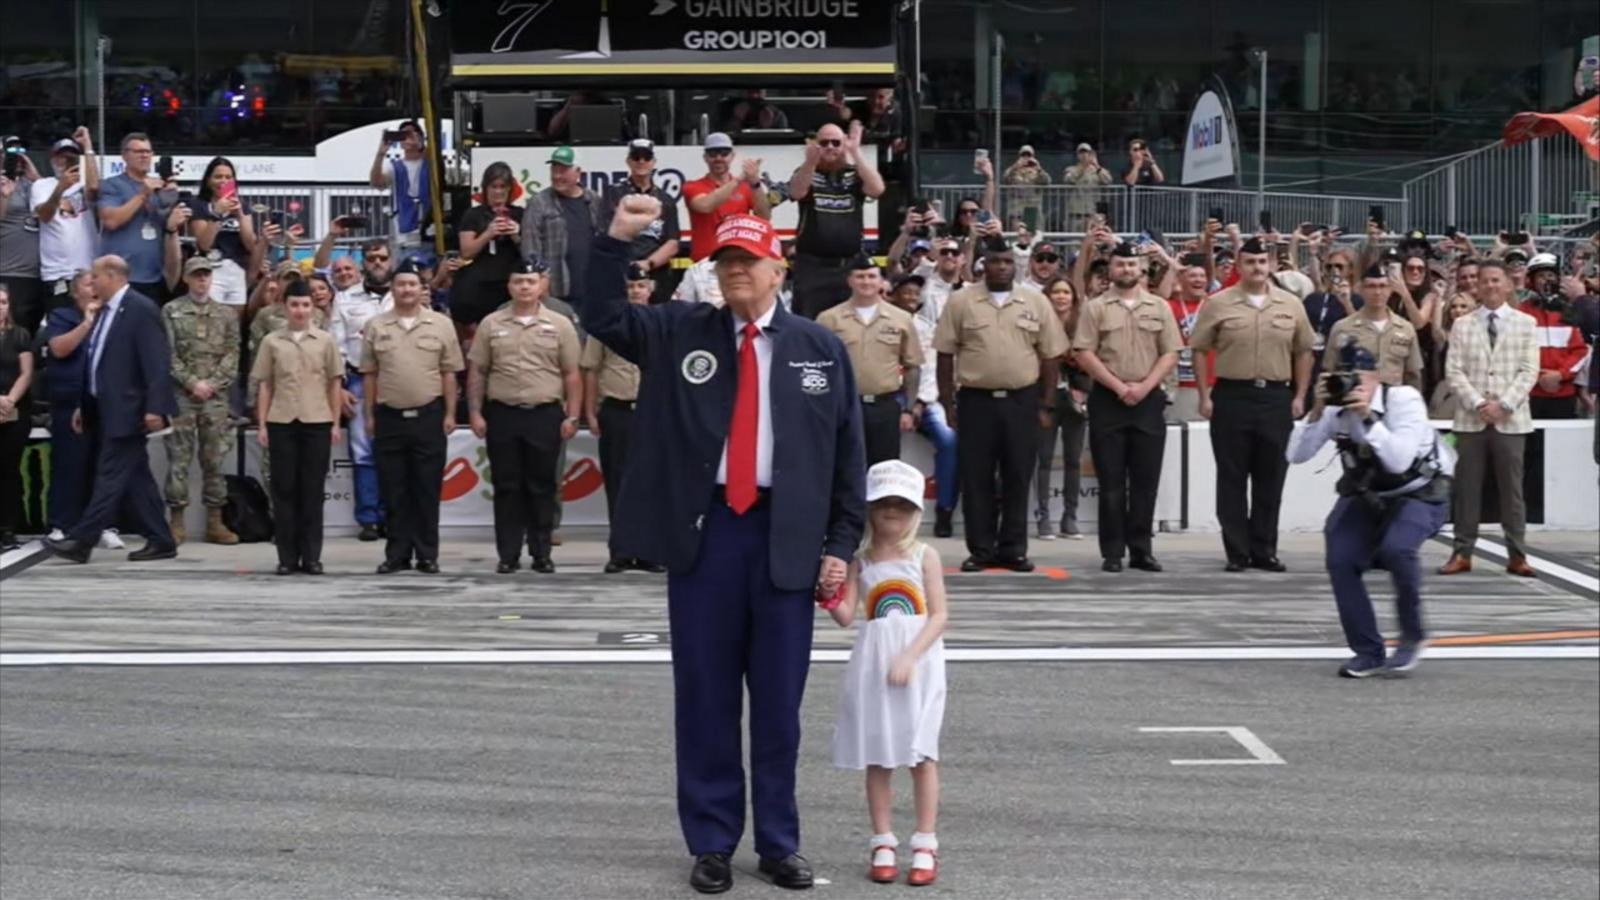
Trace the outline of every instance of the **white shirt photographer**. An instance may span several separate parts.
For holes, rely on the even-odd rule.
[[[1346,436],[1355,443],[1368,445],[1384,471],[1396,474],[1405,472],[1418,459],[1437,449],[1440,474],[1453,475],[1456,457],[1450,447],[1438,439],[1438,434],[1429,420],[1426,404],[1418,390],[1409,386],[1390,386],[1386,389],[1374,379],[1363,379],[1373,390],[1369,406],[1371,422],[1354,409],[1330,407],[1325,409],[1320,419],[1297,424],[1290,438],[1286,455],[1290,463],[1302,463],[1312,459],[1324,444]]]

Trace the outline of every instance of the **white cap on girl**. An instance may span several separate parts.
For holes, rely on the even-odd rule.
[[[910,464],[897,460],[887,460],[874,465],[867,471],[866,501],[871,502],[892,497],[907,500],[920,510],[924,508],[923,496],[925,487],[925,478],[919,470]]]

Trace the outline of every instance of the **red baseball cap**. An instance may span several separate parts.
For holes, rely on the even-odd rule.
[[[728,217],[719,223],[716,234],[716,246],[711,255],[713,259],[725,249],[736,246],[758,257],[780,261],[784,259],[781,243],[769,221],[755,216],[737,215]]]

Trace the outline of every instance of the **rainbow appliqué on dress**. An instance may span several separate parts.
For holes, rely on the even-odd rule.
[[[918,585],[902,579],[891,579],[875,584],[865,602],[869,619],[877,619],[892,615],[903,615],[914,616],[926,614],[926,603]]]

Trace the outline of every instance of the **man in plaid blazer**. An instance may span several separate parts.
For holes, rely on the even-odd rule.
[[[1489,466],[1493,466],[1498,492],[1501,521],[1508,548],[1507,572],[1531,578],[1535,574],[1525,558],[1524,450],[1527,436],[1533,429],[1528,396],[1539,374],[1539,350],[1534,319],[1510,306],[1514,287],[1503,264],[1495,260],[1481,264],[1479,286],[1480,309],[1456,319],[1451,331],[1446,359],[1446,375],[1459,403],[1453,420],[1459,458],[1454,475],[1454,554],[1439,571],[1444,576],[1470,571],[1471,559],[1478,534],[1484,476]]]

